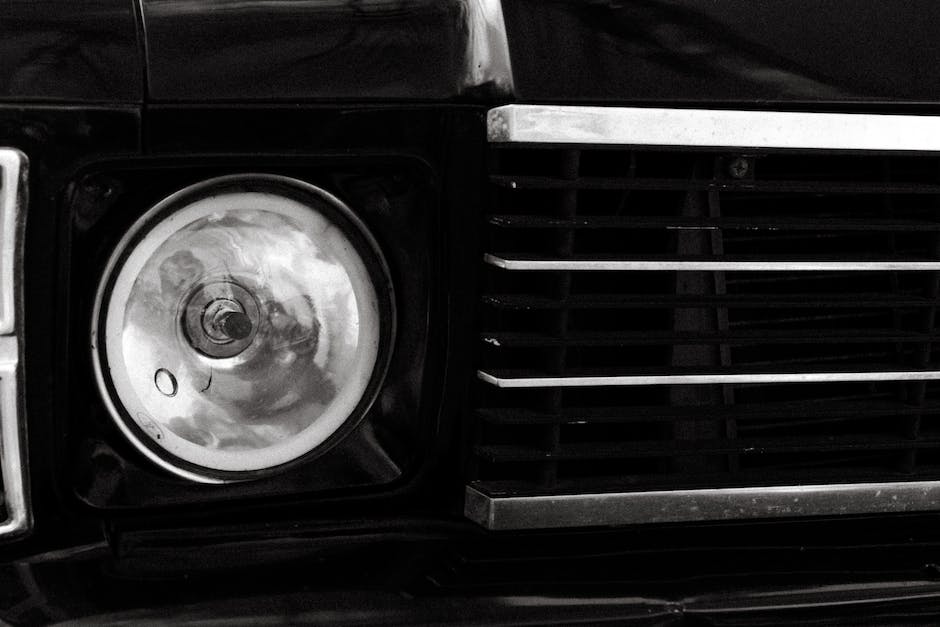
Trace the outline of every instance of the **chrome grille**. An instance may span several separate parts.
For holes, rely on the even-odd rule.
[[[940,158],[925,148],[940,145],[932,117],[744,113],[734,128],[734,112],[651,113],[647,110],[512,107],[490,112],[493,210],[486,218],[478,383],[468,514],[491,527],[585,524],[726,517],[937,509],[934,480],[940,479],[940,364],[935,354],[937,297],[940,290]],[[795,486],[813,486],[812,507],[781,507],[770,500],[757,512],[727,506],[771,486],[791,500]],[[534,504],[540,498],[541,520],[497,521],[498,504]],[[781,119],[845,135],[804,138],[805,148],[795,146]],[[621,499],[620,514],[590,518],[583,509],[612,494]],[[564,516],[546,519],[545,499],[565,499]],[[662,503],[666,514],[622,513],[642,500],[642,512]],[[643,127],[656,119],[672,119],[674,139],[667,130]],[[866,145],[863,130],[877,129],[883,149]],[[888,499],[859,497],[849,484],[864,485],[862,494],[889,494]],[[570,508],[584,494],[593,499]]]

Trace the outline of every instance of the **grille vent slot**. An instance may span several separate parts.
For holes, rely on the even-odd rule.
[[[933,156],[625,148],[504,143],[491,148],[492,212],[486,216],[479,355],[471,484],[485,494],[509,497],[590,493],[937,480],[940,476],[940,369],[936,307],[940,290],[940,158]],[[719,383],[671,384],[688,375],[718,377]],[[623,269],[624,262],[639,262],[642,269]],[[624,380],[653,375],[657,381]],[[615,269],[597,269],[611,261]]]

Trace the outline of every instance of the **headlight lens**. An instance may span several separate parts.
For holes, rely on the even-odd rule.
[[[213,482],[251,478],[325,448],[366,412],[384,373],[393,330],[391,283],[378,247],[359,221],[340,201],[314,186],[282,177],[252,175],[214,179],[174,194],[143,216],[120,242],[109,262],[97,295],[92,333],[95,365],[102,393],[119,427],[146,455],[167,469],[191,479]]]

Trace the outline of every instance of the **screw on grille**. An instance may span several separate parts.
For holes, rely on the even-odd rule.
[[[732,178],[739,179],[743,179],[750,175],[752,168],[750,159],[743,157],[737,157],[730,162],[728,166],[728,173]]]

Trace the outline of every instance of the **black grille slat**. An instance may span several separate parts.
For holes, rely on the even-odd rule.
[[[479,463],[471,479],[482,485],[512,485],[519,495],[628,487],[632,490],[698,487],[705,476],[716,485],[740,486],[879,479],[940,479],[940,382],[890,380],[894,373],[933,373],[940,370],[933,348],[940,339],[935,312],[940,292],[940,159],[927,156],[754,154],[504,145],[494,149],[490,181],[494,204],[485,216],[480,318],[478,368],[490,378],[564,381],[573,377],[657,377],[656,383],[559,387],[498,387],[478,381],[474,414],[478,435],[469,452]],[[733,377],[772,374],[881,373],[887,381],[828,380],[821,382],[739,381]],[[729,264],[919,263],[917,268],[768,267],[742,269]],[[519,269],[499,266],[494,260],[565,263],[564,268]],[[722,381],[679,385],[657,379],[686,375],[728,376]],[[617,270],[584,270],[576,265],[583,261],[615,261]],[[624,262],[668,263],[669,268],[624,266]],[[719,269],[688,266],[699,262],[722,264]]]
[[[888,439],[884,437],[856,438],[843,438],[833,438],[828,441],[805,438],[778,438],[718,440],[676,440],[669,442],[638,441],[627,444],[611,444],[607,442],[594,442],[562,445],[552,451],[509,445],[496,445],[477,447],[476,453],[488,461],[498,462],[561,460],[621,459],[640,458],[666,458],[678,456],[709,455],[721,456],[737,453],[806,453],[868,451],[905,451],[913,449],[940,448],[940,439],[916,440],[905,438]]]
[[[691,344],[724,344],[747,345],[803,343],[865,343],[882,342],[921,343],[938,341],[938,333],[924,333],[891,329],[854,330],[836,329],[820,329],[816,331],[747,331],[727,332],[709,335],[703,334],[656,332],[583,332],[568,333],[563,337],[535,333],[515,332],[500,332],[480,335],[483,342],[493,345],[510,348],[517,347],[573,346],[623,346],[652,344],[656,345]]]
[[[867,400],[863,402],[844,402],[828,403],[822,408],[819,403],[770,403],[753,407],[740,405],[728,408],[674,407],[667,413],[659,406],[580,408],[565,408],[563,412],[553,414],[513,408],[478,409],[478,415],[482,420],[499,424],[516,424],[521,425],[547,423],[569,424],[576,423],[668,422],[680,419],[693,419],[712,420],[726,416],[733,416],[740,421],[766,421],[788,417],[807,421],[819,417],[844,418],[858,418],[896,415],[900,416],[927,413],[940,413],[940,402],[932,402],[921,405],[906,405],[900,402],[883,400]]]
[[[608,190],[685,191],[715,191],[829,194],[940,194],[940,185],[908,184],[875,184],[840,182],[771,181],[758,185],[748,182],[678,179],[627,179],[594,177],[572,179],[526,176],[490,176],[491,182],[500,187],[523,190],[531,189],[548,190]]]

